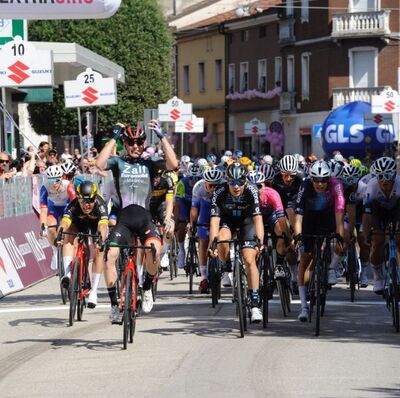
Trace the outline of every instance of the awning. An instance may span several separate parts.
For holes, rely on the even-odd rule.
[[[63,84],[64,81],[69,80],[75,80],[78,74],[85,71],[89,67],[103,75],[103,77],[110,77],[115,78],[118,83],[125,83],[125,72],[123,67],[96,53],[78,44],[74,43],[44,42],[32,42],[37,49],[44,50],[49,50],[53,51],[54,70],[54,79],[55,85]]]

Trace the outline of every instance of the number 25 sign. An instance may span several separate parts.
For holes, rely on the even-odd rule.
[[[103,78],[101,74],[89,68],[85,71],[78,75],[76,80],[64,82],[64,89],[65,105],[67,108],[74,107],[83,107],[105,105],[113,105],[117,103],[117,91],[115,78]]]
[[[5,44],[0,51],[0,87],[22,87],[49,86],[53,86],[53,63],[52,52],[47,50],[37,50],[32,43],[22,40],[21,36],[16,36],[14,40]]]

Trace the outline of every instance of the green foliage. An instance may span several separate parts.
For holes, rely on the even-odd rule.
[[[126,123],[132,123],[137,120],[142,120],[144,109],[157,107],[158,103],[164,102],[169,98],[171,91],[170,83],[171,35],[167,24],[156,0],[123,0],[120,9],[112,18],[100,20],[50,21],[34,21],[29,23],[29,41],[75,42],[103,56],[124,67],[126,83],[118,85],[118,104],[114,106],[107,106],[99,108],[99,131],[107,131],[118,121]],[[64,96],[62,86],[54,91],[54,102],[50,104],[30,104],[29,108],[31,123],[36,132],[40,134],[56,135],[63,134],[77,134],[77,109],[65,109],[64,104]]]

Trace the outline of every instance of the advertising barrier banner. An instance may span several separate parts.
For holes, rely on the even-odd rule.
[[[52,249],[49,244],[46,238],[38,238],[39,226],[38,217],[33,213],[31,214],[8,218],[0,221],[0,297],[23,288],[55,274],[55,271],[51,270]]]

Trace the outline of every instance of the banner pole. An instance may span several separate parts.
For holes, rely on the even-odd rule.
[[[81,118],[81,114],[80,107],[77,108],[78,122],[79,134],[80,144],[80,148],[81,156],[83,156],[83,142],[82,131]]]

